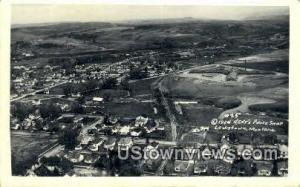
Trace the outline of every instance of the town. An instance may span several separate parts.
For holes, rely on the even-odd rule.
[[[287,176],[288,169],[288,17],[281,20],[253,20],[242,22],[228,21],[207,23],[195,20],[163,24],[159,23],[145,24],[74,23],[44,26],[12,28],[11,77],[11,117],[12,175],[32,176],[206,176]],[[224,158],[205,160],[184,155],[178,158],[164,159],[159,155],[155,159],[147,158],[138,159],[119,159],[120,152],[133,154],[131,148],[140,146],[144,153],[160,150],[181,149],[187,151],[194,149],[204,150],[209,149],[236,150],[236,158],[231,160]],[[247,161],[242,156],[243,149],[255,150],[275,149],[276,157],[266,158],[262,155],[251,155]],[[213,124],[212,119],[229,120],[224,124]],[[252,124],[242,123],[234,124],[233,120],[257,122]],[[223,28],[223,33],[218,33],[216,28]],[[150,36],[151,31],[159,33]],[[265,126],[262,121],[272,125]]]

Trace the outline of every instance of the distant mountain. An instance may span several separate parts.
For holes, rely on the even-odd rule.
[[[59,24],[56,22],[52,22],[54,23],[39,23],[25,24],[13,24],[12,23],[11,28],[16,28],[31,27],[38,27],[47,26]]]
[[[253,16],[245,18],[244,20],[273,20],[284,21],[289,20],[289,15],[278,15],[266,16],[262,16],[256,15],[258,16]]]
[[[195,21],[200,20],[195,18],[189,17],[185,17],[183,18],[173,18],[157,19],[150,19],[134,20],[129,20],[118,22],[118,23],[134,25],[137,24],[137,25],[144,24],[154,24],[171,23],[182,23]]]
[[[15,28],[36,27],[41,27],[55,25],[62,25],[62,26],[78,24],[76,25],[90,25],[94,24],[97,25],[101,24],[106,25],[120,24],[137,25],[153,25],[158,24],[179,23],[195,22],[200,21],[204,22],[211,21],[239,21],[260,20],[271,20],[284,21],[289,20],[289,15],[279,15],[265,16],[257,15],[255,16],[247,17],[243,19],[239,20],[226,20],[206,19],[189,17],[177,18],[154,19],[145,19],[127,20],[121,21],[103,22],[99,21],[99,22],[92,21],[94,22],[60,22],[42,23],[22,24],[12,24],[11,28]]]

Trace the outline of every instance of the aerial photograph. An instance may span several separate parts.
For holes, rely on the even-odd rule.
[[[159,176],[192,177],[211,176],[244,177],[284,177],[288,174],[289,68],[289,6],[186,6],[156,5],[48,4],[16,4],[12,6],[11,37],[10,124],[11,170],[13,176],[111,177],[134,176]]]

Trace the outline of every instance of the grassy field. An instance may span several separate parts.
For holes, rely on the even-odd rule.
[[[109,102],[103,104],[103,111],[112,115],[115,115],[121,117],[130,117],[134,118],[140,115],[144,114],[148,116],[153,117],[154,115],[153,108],[151,104],[152,103],[129,102],[131,103],[117,103]]]
[[[130,92],[132,96],[148,94],[152,94],[151,86],[153,83],[154,85],[156,81],[160,79],[161,78],[148,78],[150,79],[138,80],[129,82],[129,87],[130,85],[131,92]]]
[[[34,133],[22,132],[18,131],[20,132],[12,132],[11,135],[11,140],[12,162],[12,174],[15,175],[19,175],[24,174],[25,170],[33,164],[36,160],[38,156],[38,155],[57,142],[57,137],[44,133]]]
[[[183,117],[183,123],[193,125],[191,126],[196,126],[200,127],[201,126],[206,126],[210,123],[211,119],[218,117],[223,110],[222,109],[207,105],[198,104],[192,105],[182,105]]]
[[[272,62],[255,62],[247,63],[246,65],[243,63],[239,63],[231,64],[231,66],[243,67],[248,68],[262,70],[270,71],[268,70],[280,72],[287,73],[289,72],[289,62],[287,61],[274,61]],[[276,66],[276,68],[273,67]]]
[[[94,97],[104,97],[108,96],[112,98],[127,97],[128,95],[128,91],[124,90],[108,89],[100,89],[102,90],[97,90],[89,92],[86,94],[85,95],[85,96]]]
[[[203,70],[213,72],[212,75],[195,74],[183,73],[177,76],[170,76],[166,77],[162,80],[162,84],[166,93],[171,96],[176,97],[184,97],[192,99],[203,97],[210,97],[214,96],[217,97],[232,96],[236,96],[242,93],[256,92],[261,91],[266,89],[275,88],[279,86],[283,86],[288,84],[288,75],[284,74],[277,74],[253,73],[245,75],[237,75],[237,81],[226,81],[224,74],[225,69],[217,69],[218,65],[213,65],[208,68],[203,66]]]
[[[180,105],[181,110],[176,109],[172,102],[169,102],[179,124],[177,131],[179,137],[188,132],[193,128],[204,126],[210,126],[210,123],[213,118],[222,118],[228,114],[243,113],[239,120],[254,120],[271,122],[283,122],[283,125],[267,126],[260,124],[253,124],[249,125],[241,124],[235,125],[233,129],[227,128],[233,124],[222,125],[226,127],[215,128],[211,126],[210,131],[218,133],[239,132],[264,135],[275,134],[288,135],[288,96],[289,78],[288,74],[284,73],[288,62],[283,60],[287,57],[287,50],[281,50],[273,53],[254,56],[247,58],[250,62],[246,69],[238,67],[233,67],[237,64],[236,61],[226,65],[220,64],[215,64],[198,67],[180,74],[165,77],[161,82],[163,91],[168,98],[184,99],[198,101],[198,104],[192,104]],[[237,71],[237,75],[235,80],[227,80],[225,77],[233,71]],[[284,63],[285,67],[278,64],[279,61]],[[255,68],[249,69],[255,65]]]

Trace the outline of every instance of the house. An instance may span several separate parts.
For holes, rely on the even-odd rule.
[[[286,144],[287,146],[288,142],[288,136],[286,135],[277,135],[276,138],[278,143],[281,144]]]
[[[41,99],[34,99],[33,101],[32,99],[32,104],[35,105],[40,105],[41,103]]]
[[[116,134],[119,133],[119,132],[121,128],[120,124],[118,124],[114,126],[111,130],[112,134]]]
[[[208,161],[206,160],[199,160],[201,161],[197,161],[194,165],[194,174],[206,174],[208,171]]]
[[[78,150],[82,150],[83,148],[84,147],[80,144],[79,144],[73,149]]]
[[[272,174],[273,166],[272,162],[266,161],[255,161],[254,164],[255,162],[255,166],[257,171],[257,175],[260,176],[270,176]]]
[[[83,161],[84,159],[84,155],[80,154],[79,152],[73,151],[74,152],[69,152],[69,153],[64,155],[65,158],[74,163],[79,163]]]
[[[47,166],[42,165],[41,166],[34,170],[35,175],[38,176],[50,176],[54,174],[46,167]]]
[[[21,128],[21,126],[19,122],[18,118],[11,118],[11,129],[13,130],[17,130]]]
[[[17,124],[12,125],[11,128],[13,130],[19,130],[21,128],[20,124],[17,123]]]
[[[113,116],[109,116],[107,122],[107,124],[113,125],[117,123],[119,120],[117,117]]]
[[[85,163],[88,164],[93,164],[98,160],[100,156],[97,154],[86,154],[84,160]]]
[[[248,175],[249,176],[253,175],[254,168],[253,163],[253,161],[251,160],[243,160],[236,162],[234,165],[235,170],[237,175],[242,176]]]
[[[159,143],[158,143],[154,141],[152,142],[145,147],[144,150],[145,155],[146,155],[148,156],[144,158],[146,159],[149,159],[151,156],[150,155],[153,150],[157,150],[158,148]]]
[[[130,133],[131,136],[135,136],[136,137],[141,135],[142,134],[142,130],[137,128],[132,131]]]
[[[93,97],[92,101],[93,100],[95,102],[103,102],[104,99],[101,97]]]
[[[98,138],[94,140],[93,140],[88,147],[89,150],[94,151],[98,151],[99,150],[99,146],[104,142],[104,139],[102,138]]]
[[[279,161],[275,164],[277,164],[277,174],[280,176],[286,176],[288,173],[288,161],[286,160],[282,160],[284,161]]]
[[[90,135],[96,135],[98,131],[98,129],[96,128],[91,128],[87,130],[87,133]]]
[[[129,137],[123,137],[125,138],[121,138],[118,143],[118,148],[121,150],[127,150],[132,147],[133,143],[132,139]]]
[[[81,139],[80,144],[85,145],[87,145],[95,139],[94,137],[90,136],[85,136]]]
[[[141,126],[143,126],[148,123],[149,118],[147,117],[140,116],[136,117],[135,121],[135,125],[136,127]]]
[[[115,147],[117,139],[114,137],[110,137],[104,144],[104,148],[109,150],[113,150]]]
[[[283,144],[279,145],[278,146],[279,154],[279,158],[286,159],[288,158],[288,146]]]
[[[22,123],[23,130],[24,129],[26,130],[33,126],[35,126],[35,120],[34,120],[29,117],[25,119]]]
[[[214,167],[214,171],[217,175],[224,176],[230,174],[231,170],[231,164],[230,164],[226,162],[221,161],[217,163],[216,163]]]
[[[157,121],[149,120],[148,121],[144,126],[144,127],[146,131],[146,133],[150,133],[156,130],[156,129],[159,125],[159,123]]]
[[[187,174],[190,172],[191,172],[191,170],[193,165],[193,161],[179,160],[175,160],[174,165],[174,171],[178,173],[182,173]]]
[[[130,126],[129,126],[125,125],[127,126],[122,126],[119,131],[120,135],[127,135],[130,131]]]

